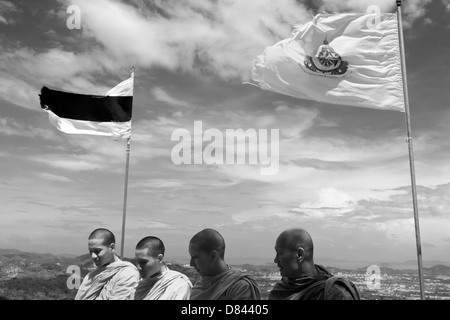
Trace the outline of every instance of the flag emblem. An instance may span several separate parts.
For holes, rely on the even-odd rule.
[[[307,55],[304,62],[304,66],[315,74],[325,75],[340,76],[344,76],[348,69],[348,62],[343,60],[339,54],[331,47],[325,38],[323,45],[319,47],[315,56],[313,57]]]
[[[309,22],[295,26],[291,36],[265,48],[263,53],[254,59],[251,73],[253,82],[262,89],[301,99],[310,100],[325,103],[405,112],[397,18],[395,14],[385,13],[379,15],[363,13],[344,13],[342,14],[319,14]],[[380,20],[375,29],[371,27],[371,22],[375,17]]]

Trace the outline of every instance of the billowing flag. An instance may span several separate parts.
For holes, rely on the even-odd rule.
[[[105,96],[98,96],[64,92],[60,91],[52,90],[46,87],[41,88],[40,101],[41,107],[48,112],[50,122],[60,131],[70,134],[85,134],[92,135],[109,136],[115,139],[127,139],[131,137],[132,104],[133,100],[134,72],[132,76],[107,92]]]
[[[405,112],[397,19],[396,14],[384,13],[376,14],[346,13],[344,14],[319,14],[309,23],[295,26],[290,38],[281,41],[267,48],[253,63],[252,78],[261,89],[272,91],[297,98],[327,103]]]

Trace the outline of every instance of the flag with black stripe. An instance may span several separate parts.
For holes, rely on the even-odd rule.
[[[41,89],[40,100],[41,107],[48,113],[50,122],[60,131],[70,134],[81,134],[109,136],[115,139],[127,139],[131,137],[132,104],[133,98],[134,74],[132,74],[130,78],[122,82],[107,92],[105,96],[99,96],[65,92],[54,90],[44,87]]]

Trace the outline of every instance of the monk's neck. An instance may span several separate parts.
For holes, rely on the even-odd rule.
[[[111,264],[118,261],[122,261],[121,260],[117,255],[114,255],[110,262],[109,262],[99,268],[106,267]]]
[[[221,274],[229,269],[229,266],[224,262],[220,263],[217,267],[216,275],[217,274]]]
[[[164,264],[162,264],[160,269],[159,272],[156,273],[151,276],[150,278],[154,278],[159,276],[165,273],[168,269],[166,265]]]
[[[318,273],[314,263],[310,263],[306,264],[303,264],[302,267],[302,277],[313,276],[317,275]]]

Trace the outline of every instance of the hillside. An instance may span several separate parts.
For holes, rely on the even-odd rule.
[[[93,266],[93,264],[89,254],[82,255],[77,257],[63,256],[58,256],[50,254],[30,253],[12,249],[2,249],[0,252],[0,298],[5,297],[11,300],[73,300],[76,294],[76,290],[71,290],[67,288],[67,281],[70,275],[67,271],[68,266],[76,265],[80,267],[82,278],[86,275]],[[194,283],[198,278],[196,271],[192,268],[187,268],[180,265],[168,263],[170,268],[185,273]],[[125,258],[124,260],[134,263],[133,259]]]
[[[14,249],[1,249],[0,254],[0,300],[2,296],[12,300],[73,300],[76,294],[76,290],[70,290],[67,286],[67,281],[70,275],[66,272],[69,266],[75,265],[80,267],[82,278],[86,275],[93,266],[92,262],[88,254],[76,257],[65,255],[58,255],[22,252]],[[233,267],[243,270],[255,276],[260,285],[263,298],[267,298],[269,291],[280,277],[278,269],[274,263],[262,265],[241,264]],[[392,286],[407,284],[417,275],[417,270],[410,269],[402,270],[381,266],[381,273],[392,278],[385,283],[391,281]],[[334,274],[344,274],[354,281],[369,299],[374,297],[373,293],[364,291],[364,278],[367,266],[354,270],[336,268],[327,264],[326,267]],[[429,279],[450,276],[450,267],[445,265],[436,265],[431,267],[424,268],[424,273]],[[193,268],[173,262],[167,262],[170,269],[179,271],[187,275],[194,284],[200,277]],[[437,280],[436,285],[440,291],[445,289],[439,289],[440,283],[444,284],[449,280]],[[124,259],[133,263],[134,259]],[[414,287],[414,283],[410,286]]]

